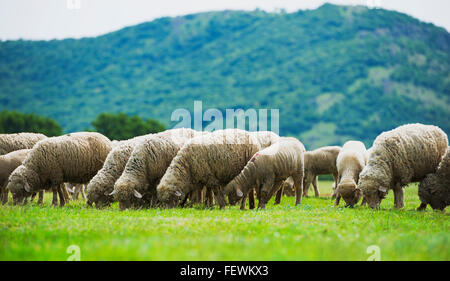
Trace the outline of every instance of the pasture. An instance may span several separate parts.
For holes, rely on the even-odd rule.
[[[334,209],[332,200],[326,196],[319,198],[309,197],[303,199],[301,206],[294,207],[295,198],[283,196],[281,205],[273,206],[274,197],[264,210],[252,210],[240,211],[238,206],[228,206],[223,210],[198,207],[190,208],[134,210],[119,211],[116,203],[109,208],[102,210],[87,208],[83,200],[73,201],[63,208],[50,206],[51,194],[46,192],[44,206],[38,206],[35,202],[24,206],[13,206],[10,200],[6,206],[0,206],[0,260],[66,260],[70,255],[66,249],[71,245],[79,246],[81,260],[367,260],[371,254],[365,251],[373,244],[379,247],[381,260],[450,260],[450,228],[448,212],[432,211],[429,206],[425,212],[414,211],[420,203],[417,193],[417,184],[412,184],[405,191],[405,209],[394,211],[392,190],[382,203],[380,211],[372,210],[366,207],[344,208],[342,201],[340,207]],[[331,181],[319,181],[321,194],[331,194]]]

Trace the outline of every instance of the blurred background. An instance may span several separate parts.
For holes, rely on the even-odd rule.
[[[204,111],[209,108],[228,109],[279,109],[279,134],[298,137],[310,149],[326,145],[340,145],[348,139],[363,140],[369,147],[377,134],[403,124],[415,122],[437,125],[450,134],[450,34],[450,2],[444,0],[420,1],[376,0],[344,1],[299,1],[265,0],[238,1],[174,0],[159,1],[47,0],[0,0],[0,111],[0,132],[39,131],[51,136],[81,130],[97,130],[114,139],[123,139],[172,127],[175,123],[170,121],[171,113],[178,108],[193,109],[194,100],[202,101]]]

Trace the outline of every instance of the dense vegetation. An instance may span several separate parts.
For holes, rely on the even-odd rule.
[[[281,13],[227,11],[202,13],[172,18],[162,18],[94,38],[41,41],[0,41],[0,107],[48,115],[61,123],[66,131],[83,130],[100,112],[120,112],[158,119],[170,127],[171,112],[178,108],[192,109],[194,100],[202,100],[204,109],[215,107],[221,110],[228,108],[280,108],[280,133],[299,136],[309,148],[327,144],[340,144],[348,138],[358,138],[369,144],[380,132],[408,122],[419,122],[438,125],[450,134],[450,34],[445,30],[397,12],[361,7],[348,7],[327,4],[315,10]]]
[[[0,133],[10,133],[29,132],[42,133],[48,136],[57,136],[62,134],[63,130],[61,126],[54,120],[50,118],[41,116],[34,114],[26,114],[15,111],[10,111],[4,110],[0,112]]]
[[[156,133],[165,130],[165,125],[155,120],[149,119],[144,120],[138,116],[129,116],[123,113],[112,114],[108,113],[100,113],[95,120],[91,122],[92,126],[96,129],[94,130],[103,134],[112,140],[122,140],[129,139],[134,137],[152,133]]]
[[[270,260],[366,260],[374,254],[366,249],[374,244],[379,247],[380,260],[450,260],[449,232],[450,222],[446,213],[433,211],[429,208],[422,213],[414,210],[419,204],[416,185],[405,189],[405,210],[392,210],[393,198],[392,191],[383,202],[379,211],[372,210],[366,207],[344,208],[333,208],[330,197],[312,198],[303,198],[301,207],[294,207],[295,197],[283,197],[281,205],[273,206],[273,198],[265,210],[240,211],[238,205],[220,210],[216,207],[212,210],[200,207],[188,208],[119,211],[117,203],[104,210],[89,209],[83,201],[71,202],[63,208],[51,207],[51,193],[46,194],[44,206],[39,206],[34,203],[24,206],[14,206],[10,203],[0,208],[0,260],[66,260],[74,253],[68,250],[72,244],[80,247],[80,260]],[[322,193],[331,193],[331,182],[318,182]]]

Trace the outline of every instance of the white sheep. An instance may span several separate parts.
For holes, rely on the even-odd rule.
[[[337,185],[338,172],[336,165],[336,159],[341,149],[339,146],[327,146],[316,149],[312,151],[307,151],[304,156],[305,162],[305,172],[303,184],[304,191],[302,196],[308,196],[308,190],[311,183],[313,184],[316,198],[320,196],[317,183],[317,176],[320,175],[332,174],[334,178],[334,183],[336,187]]]
[[[43,140],[36,144],[20,166],[16,168],[10,176],[7,188],[12,192],[15,203],[21,203],[23,199],[31,194],[44,189],[49,189],[56,186],[60,189],[60,199],[64,197],[61,186],[64,182],[79,183],[87,183],[97,172],[102,166],[105,159],[112,147],[110,140],[106,137],[98,133],[88,132],[80,132],[57,137],[48,138]],[[61,201],[62,206],[65,201]]]
[[[231,190],[235,190],[238,196],[242,196],[252,190],[255,185],[259,203],[258,208],[264,208],[267,203],[274,194],[278,191],[280,198],[282,192],[280,188],[284,180],[291,176],[294,181],[294,185],[296,193],[296,205],[301,204],[303,189],[304,163],[304,157],[305,149],[302,143],[295,138],[285,137],[269,147],[257,152],[253,156],[240,173],[227,185],[226,189]]]
[[[152,135],[152,134],[137,137],[124,141],[116,142],[115,146],[108,155],[102,167],[89,183],[86,188],[87,204],[91,207],[94,203],[97,208],[102,208],[110,205],[114,201],[114,197],[109,195],[114,189],[114,185],[117,180],[122,174],[123,171],[134,148],[139,142]]]
[[[204,135],[210,133],[204,132],[199,132],[189,129],[182,128],[180,129],[175,129],[152,135],[140,140],[134,148],[130,156],[122,174],[116,182],[114,186],[114,191],[109,195],[113,195],[115,200],[119,202],[119,208],[122,210],[128,208],[153,207],[157,205],[156,186],[159,181],[166,171],[172,160],[177,154],[180,148],[188,141],[194,137]]]
[[[229,193],[223,189],[244,167],[253,154],[257,152],[260,148],[259,144],[255,137],[243,130],[235,129],[227,129],[213,132],[207,135],[195,138],[185,144],[173,160],[157,187],[157,192],[158,198],[165,206],[170,207],[178,206],[185,201],[185,197],[192,191],[201,190],[205,186],[209,188],[213,191],[220,208],[224,207],[226,203],[224,196]]]
[[[364,144],[359,141],[347,141],[343,146],[337,158],[336,163],[338,174],[338,184],[333,194],[336,198],[335,205],[339,205],[340,198],[342,197],[346,203],[347,206],[352,206],[358,203],[358,202],[362,196],[362,191],[357,186],[359,175],[366,163],[366,156],[367,152]]]
[[[366,165],[360,174],[358,186],[363,192],[364,200],[368,203],[371,208],[378,208],[381,201],[386,195],[389,189],[393,189],[394,193],[394,204],[396,208],[402,208],[404,205],[404,192],[403,187],[412,182],[421,181],[427,174],[435,172],[448,146],[448,142],[447,135],[439,128],[435,126],[419,124],[407,124],[381,134],[376,138],[371,149],[370,157]]]
[[[448,148],[437,169],[435,173],[429,174],[420,182],[418,192],[419,197],[421,201],[421,205],[418,207],[418,210],[424,210],[429,203],[433,209],[444,210],[446,206],[450,205],[450,148]]]
[[[42,134],[36,133],[16,133],[12,134],[0,134],[0,156],[17,150],[26,149],[31,149],[35,144],[41,140],[46,138],[46,136]]]

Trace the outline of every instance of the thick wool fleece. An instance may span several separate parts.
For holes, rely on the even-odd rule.
[[[336,146],[327,146],[316,149],[312,151],[307,151],[304,156],[305,160],[305,173],[303,185],[304,191],[304,196],[307,196],[308,192],[309,186],[313,183],[315,191],[315,196],[317,197],[320,195],[316,184],[314,184],[317,180],[317,176],[320,175],[332,174],[335,182],[335,186],[337,186],[337,182],[338,174],[336,164],[336,159],[342,147]]]
[[[49,189],[53,186],[58,186],[65,182],[78,183],[87,183],[97,172],[102,166],[108,154],[112,148],[110,140],[106,137],[98,133],[86,132],[80,132],[57,137],[48,138],[41,141],[35,145],[22,164],[11,174],[9,183],[7,187],[19,201],[29,194],[45,189]]]
[[[418,192],[419,197],[422,203],[418,210],[425,209],[428,203],[433,209],[444,210],[446,206],[450,205],[450,148],[448,148],[447,151],[439,165],[436,172],[432,174],[429,174],[420,182]]]
[[[412,182],[421,181],[427,174],[435,172],[448,146],[448,142],[447,135],[439,128],[435,126],[419,124],[407,124],[399,127],[395,129],[381,134],[375,139],[367,165],[364,168],[360,175],[358,186],[363,192],[365,200],[372,208],[377,208],[389,189],[394,189],[394,197],[395,207],[400,208],[404,206],[403,191],[403,187]]]
[[[359,175],[366,163],[366,153],[367,153],[364,143],[357,141],[348,141],[343,146],[337,158],[336,163],[338,171],[338,184],[335,190],[336,198],[335,205],[338,205],[341,197],[343,198],[347,206],[352,206],[358,203],[358,202],[362,196],[362,191],[357,186]]]
[[[256,191],[259,196],[259,208],[264,208],[265,204],[269,201],[273,194],[279,190],[283,181],[290,177],[294,180],[294,186],[296,190],[296,205],[301,203],[304,166],[304,156],[305,148],[301,142],[294,138],[280,138],[278,142],[267,148],[255,153],[251,159],[240,173],[228,184],[227,189],[236,190],[238,194],[246,195],[250,191],[256,186]]]
[[[41,140],[46,138],[46,136],[42,134],[34,133],[17,133],[13,134],[0,134],[0,156],[17,150],[26,149],[31,149],[35,144]]]
[[[135,208],[146,207],[152,207],[158,205],[156,194],[156,186],[161,178],[180,149],[185,143],[194,137],[209,134],[209,133],[198,132],[190,129],[181,128],[165,131],[145,138],[138,143],[134,148],[130,156],[122,174],[114,186],[114,199],[119,201],[119,209],[125,209],[131,207]]]
[[[110,205],[115,197],[108,195],[113,191],[115,183],[122,173],[135,146],[142,140],[151,135],[151,134],[133,138],[125,141],[121,141],[111,150],[106,159],[102,168],[92,179],[87,186],[86,190],[87,194],[87,204],[91,205],[95,203],[95,207],[101,208]]]
[[[168,207],[176,206],[183,202],[185,198],[191,191],[200,190],[205,186],[212,189],[221,208],[225,206],[226,202],[224,198],[224,194],[229,192],[222,190],[244,167],[253,154],[260,150],[259,144],[253,136],[244,130],[234,129],[228,129],[213,132],[207,135],[195,138],[188,142],[179,152],[170,165],[160,182],[157,188],[157,192],[159,200]]]

